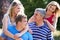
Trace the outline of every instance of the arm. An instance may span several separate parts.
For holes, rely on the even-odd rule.
[[[16,35],[14,36],[20,37],[25,33],[28,31],[29,27],[27,25],[23,31],[21,31],[21,33],[14,34]]]
[[[34,14],[28,21],[28,23],[34,22],[35,21],[34,18]]]
[[[44,20],[47,24],[51,31],[54,32],[56,30],[54,26],[47,20],[44,19]]]
[[[21,38],[16,38],[18,39],[14,39],[17,40],[24,40]]]
[[[28,25],[21,33],[18,33],[14,36],[21,37],[26,31],[27,33],[27,30],[31,32],[31,33],[33,32],[29,29]],[[34,20],[33,18],[35,17],[33,16],[29,19],[28,23],[34,22]],[[33,19],[33,20],[32,20],[32,19]]]
[[[54,21],[53,26],[56,28],[57,27],[58,15],[56,15],[53,19]]]
[[[2,23],[3,21],[3,31],[5,34],[6,35],[10,37],[10,38],[14,38],[13,35],[14,34],[12,34],[7,30],[8,24],[8,16],[6,16],[5,18],[4,16]]]
[[[32,32],[29,28],[28,26],[20,33],[15,34],[15,36],[20,37],[26,32],[27,32],[27,29],[29,32],[29,29],[32,34]],[[28,23],[34,22],[34,16],[33,16],[29,19]]]

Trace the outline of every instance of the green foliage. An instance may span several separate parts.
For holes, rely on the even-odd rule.
[[[47,1],[45,0],[20,0],[24,6],[25,8],[25,13],[28,17],[28,20],[33,14],[35,9],[38,8],[45,8]]]
[[[57,26],[57,30],[60,30],[60,18],[59,16]]]
[[[54,40],[60,40],[60,36],[54,36]]]

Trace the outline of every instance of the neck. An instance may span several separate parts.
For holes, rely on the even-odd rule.
[[[50,17],[52,15],[48,15],[52,13],[52,12],[48,10],[46,13],[46,16],[44,17]]]
[[[15,18],[14,12],[12,18]]]
[[[15,18],[13,17],[11,17],[11,22],[14,23],[15,22]]]
[[[22,29],[19,25],[16,25],[16,29],[19,31],[23,30]]]
[[[43,20],[39,21],[37,21],[36,24],[38,26],[42,26],[43,24]]]

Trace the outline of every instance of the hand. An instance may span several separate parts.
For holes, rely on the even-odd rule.
[[[31,29],[29,29],[29,32],[32,34],[33,33]]]
[[[49,21],[45,19],[43,20],[47,23]]]
[[[15,34],[14,37],[14,39],[18,39],[19,38],[17,34]]]
[[[34,14],[28,21],[28,23],[35,22]]]
[[[17,38],[19,39],[14,39],[17,40],[24,40],[21,38]]]

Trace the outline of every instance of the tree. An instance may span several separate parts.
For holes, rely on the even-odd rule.
[[[45,0],[20,0],[24,6],[25,8],[25,13],[28,17],[28,20],[33,14],[35,9],[38,8],[45,8],[46,4],[47,4],[48,0],[47,1]]]
[[[53,1],[57,1],[59,4],[60,2],[59,0],[20,0],[24,6],[25,8],[25,13],[28,17],[28,20],[33,14],[35,9],[38,8],[46,8],[46,6],[49,2]],[[60,17],[59,17],[57,25],[57,29],[60,29],[59,27],[60,27],[59,23],[60,25]]]

